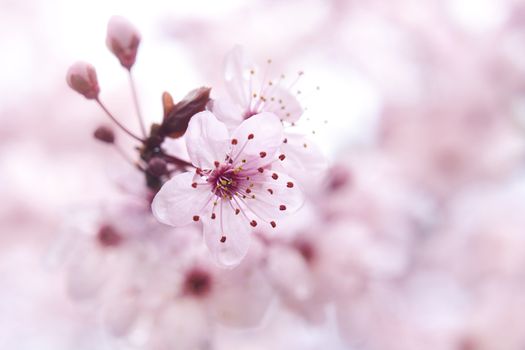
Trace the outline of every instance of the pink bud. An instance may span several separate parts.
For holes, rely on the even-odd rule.
[[[74,90],[88,99],[96,99],[98,96],[100,91],[97,78],[96,72],[94,67],[88,63],[79,61],[73,64],[69,69],[67,73],[66,80],[69,86]]]
[[[118,58],[122,66],[128,69],[132,67],[135,62],[138,48],[141,39],[140,34],[136,28],[125,18],[118,16],[114,16],[108,21],[106,43],[111,52]]]

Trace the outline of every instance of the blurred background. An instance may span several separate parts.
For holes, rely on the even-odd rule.
[[[0,0],[0,297],[0,349],[40,350],[51,349],[383,349],[519,350],[525,347],[525,318],[520,310],[525,304],[525,180],[523,171],[525,111],[525,0],[344,0],[166,1],[24,1]],[[241,330],[213,323],[214,335],[202,343],[149,344],[142,333],[124,341],[108,335],[100,312],[111,299],[76,300],[69,289],[71,250],[77,239],[63,232],[83,220],[79,215],[108,206],[124,186],[122,176],[132,170],[117,152],[92,138],[94,128],[108,121],[96,105],[72,92],[65,83],[66,70],[75,60],[85,60],[96,66],[103,100],[131,129],[137,130],[127,75],[105,46],[106,26],[111,15],[123,15],[141,31],[142,40],[134,71],[144,116],[149,123],[162,119],[161,93],[168,90],[177,101],[197,86],[212,86],[212,97],[224,96],[223,69],[224,55],[239,44],[260,64],[272,59],[272,75],[294,76],[304,71],[297,88],[306,111],[296,128],[314,140],[328,160],[328,170],[313,181],[307,211],[289,220],[294,242],[302,235],[338,258],[313,266],[307,261],[309,297],[290,297],[283,280],[266,271],[276,301],[260,323]],[[297,274],[288,258],[275,253],[276,263],[287,277]],[[167,336],[190,332],[178,320],[164,323]],[[130,155],[134,146],[122,136],[121,147]],[[211,331],[189,326],[198,338]],[[318,308],[318,293],[323,294],[322,311]]]

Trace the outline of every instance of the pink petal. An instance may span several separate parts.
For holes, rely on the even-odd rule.
[[[103,311],[104,322],[111,334],[117,337],[125,336],[132,328],[137,318],[139,310],[136,298],[129,296],[119,296],[119,298],[112,299],[105,307]]]
[[[211,308],[215,318],[222,324],[232,327],[255,327],[260,324],[275,297],[274,290],[269,282],[265,272],[261,267],[261,261],[265,252],[255,239],[250,247],[250,253],[236,269],[220,269],[216,275],[215,283],[214,287],[216,292],[212,296]]]
[[[213,113],[217,118],[220,121],[226,124],[227,128],[232,131],[236,129],[240,125],[243,120],[243,111],[242,107],[237,104],[235,104],[228,100],[224,99],[217,99],[213,100],[212,109]]]
[[[250,80],[252,77],[251,70],[255,69],[255,65],[247,56],[241,46],[237,46],[227,54],[224,65],[224,79],[230,96],[235,100],[233,101],[241,105],[243,109],[249,109],[251,99],[250,92]]]
[[[248,222],[239,215],[235,215],[233,210],[226,201],[220,201],[216,209],[216,220],[209,219],[203,220],[204,225],[204,240],[214,259],[221,267],[233,267],[239,264],[246,254],[249,248],[251,229]]]
[[[269,224],[279,218],[295,212],[301,208],[304,203],[304,197],[303,192],[300,186],[295,180],[286,174],[271,170],[267,170],[262,174],[252,175],[254,186],[251,190],[256,199],[247,198],[243,201],[246,203],[243,209],[247,209],[251,211],[259,218]]]
[[[211,197],[210,187],[205,185],[192,187],[192,183],[194,183],[194,174],[190,172],[177,175],[164,184],[160,190],[156,195],[152,203],[152,209],[153,213],[158,220],[163,223],[174,226],[181,226],[189,224],[194,220],[194,216],[199,216],[203,209]]]
[[[322,173],[327,170],[327,162],[326,158],[316,143],[301,135],[285,133],[286,143],[282,144],[281,150],[286,157],[284,161],[277,163],[283,168],[285,172],[300,182],[305,188],[307,183],[311,186],[318,187],[323,179]]]
[[[293,93],[286,89],[281,87],[275,87],[273,90],[269,91],[269,95],[265,97],[267,101],[263,106],[263,111],[268,112],[274,113],[282,120],[290,123],[299,120],[303,113],[303,109],[300,104],[298,100]]]
[[[241,125],[233,132],[232,139],[236,139],[238,143],[236,147],[233,151],[233,156],[234,160],[241,152],[241,158],[260,158],[260,153],[265,152],[266,156],[261,158],[261,162],[266,164],[274,160],[277,152],[282,144],[283,138],[283,127],[278,117],[271,113],[267,113],[263,112],[243,121]]]
[[[193,164],[197,167],[211,169],[215,161],[223,162],[229,146],[229,134],[225,125],[217,120],[217,119],[210,111],[204,111],[197,114],[191,118],[186,134],[186,144],[188,152]]]

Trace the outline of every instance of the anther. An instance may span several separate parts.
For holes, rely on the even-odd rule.
[[[223,235],[220,239],[220,242],[223,243],[226,241],[226,236]]]
[[[256,227],[257,226],[257,222],[254,220],[253,219],[250,223],[250,224],[252,227]]]
[[[214,165],[217,169],[219,167],[220,163],[218,161],[214,161]]]
[[[275,229],[276,225],[275,221],[271,221],[270,223],[273,229],[274,227]]]
[[[287,182],[287,187],[289,188],[293,188],[294,186],[293,182]]]
[[[286,206],[285,205],[281,205],[280,204],[279,209],[282,211],[286,210]]]
[[[236,208],[238,209],[235,209],[235,213],[237,216],[240,212],[240,209]]]
[[[190,185],[194,188],[197,188],[197,184],[198,183],[194,182]]]
[[[278,174],[277,173],[273,173],[272,176],[273,179],[276,180],[278,179]]]
[[[216,215],[217,214],[213,213],[212,212],[211,219],[216,219]]]
[[[258,171],[261,173],[265,172],[263,171],[265,170],[261,167],[257,169],[259,170]]]
[[[260,152],[259,154],[261,158],[262,158],[266,157],[267,153],[263,151],[264,152]]]
[[[273,194],[274,193],[272,189],[267,189],[268,193],[269,192],[272,196]]]
[[[250,140],[254,138],[254,134],[249,134],[248,137],[249,141]]]
[[[282,161],[287,157],[283,154],[281,154],[279,157],[280,160]]]
[[[231,142],[232,145],[236,145],[238,142],[238,140],[236,139],[232,139]]]
[[[200,216],[195,215],[194,217],[193,215],[193,221],[197,222],[197,220],[198,222],[200,218],[198,217]]]

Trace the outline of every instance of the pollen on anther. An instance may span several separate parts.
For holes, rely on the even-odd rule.
[[[197,222],[197,220],[198,222],[200,218],[198,217],[200,216],[195,215],[194,217],[193,215],[193,221]]]
[[[224,243],[226,240],[226,236],[222,235],[224,236],[221,236],[220,241],[222,243]]]
[[[285,205],[281,205],[280,204],[279,209],[282,211],[286,210],[286,206]]]
[[[250,224],[252,227],[256,227],[257,226],[257,222],[254,220],[253,219],[250,223]]]
[[[282,161],[287,157],[283,154],[281,154],[279,157],[280,160]]]
[[[259,154],[261,158],[262,158],[266,157],[267,153],[263,151],[264,152],[260,152]]]
[[[294,186],[293,182],[287,182],[287,187],[289,188],[293,188]]]
[[[271,221],[270,223],[273,229],[274,227],[275,229],[276,225],[275,221]]]
[[[231,142],[232,145],[236,145],[238,142],[238,140],[236,139],[232,139]]]
[[[248,137],[249,141],[250,140],[254,138],[254,134],[249,134]]]
[[[276,180],[278,179],[278,174],[277,173],[273,173],[272,176],[273,179]]]

